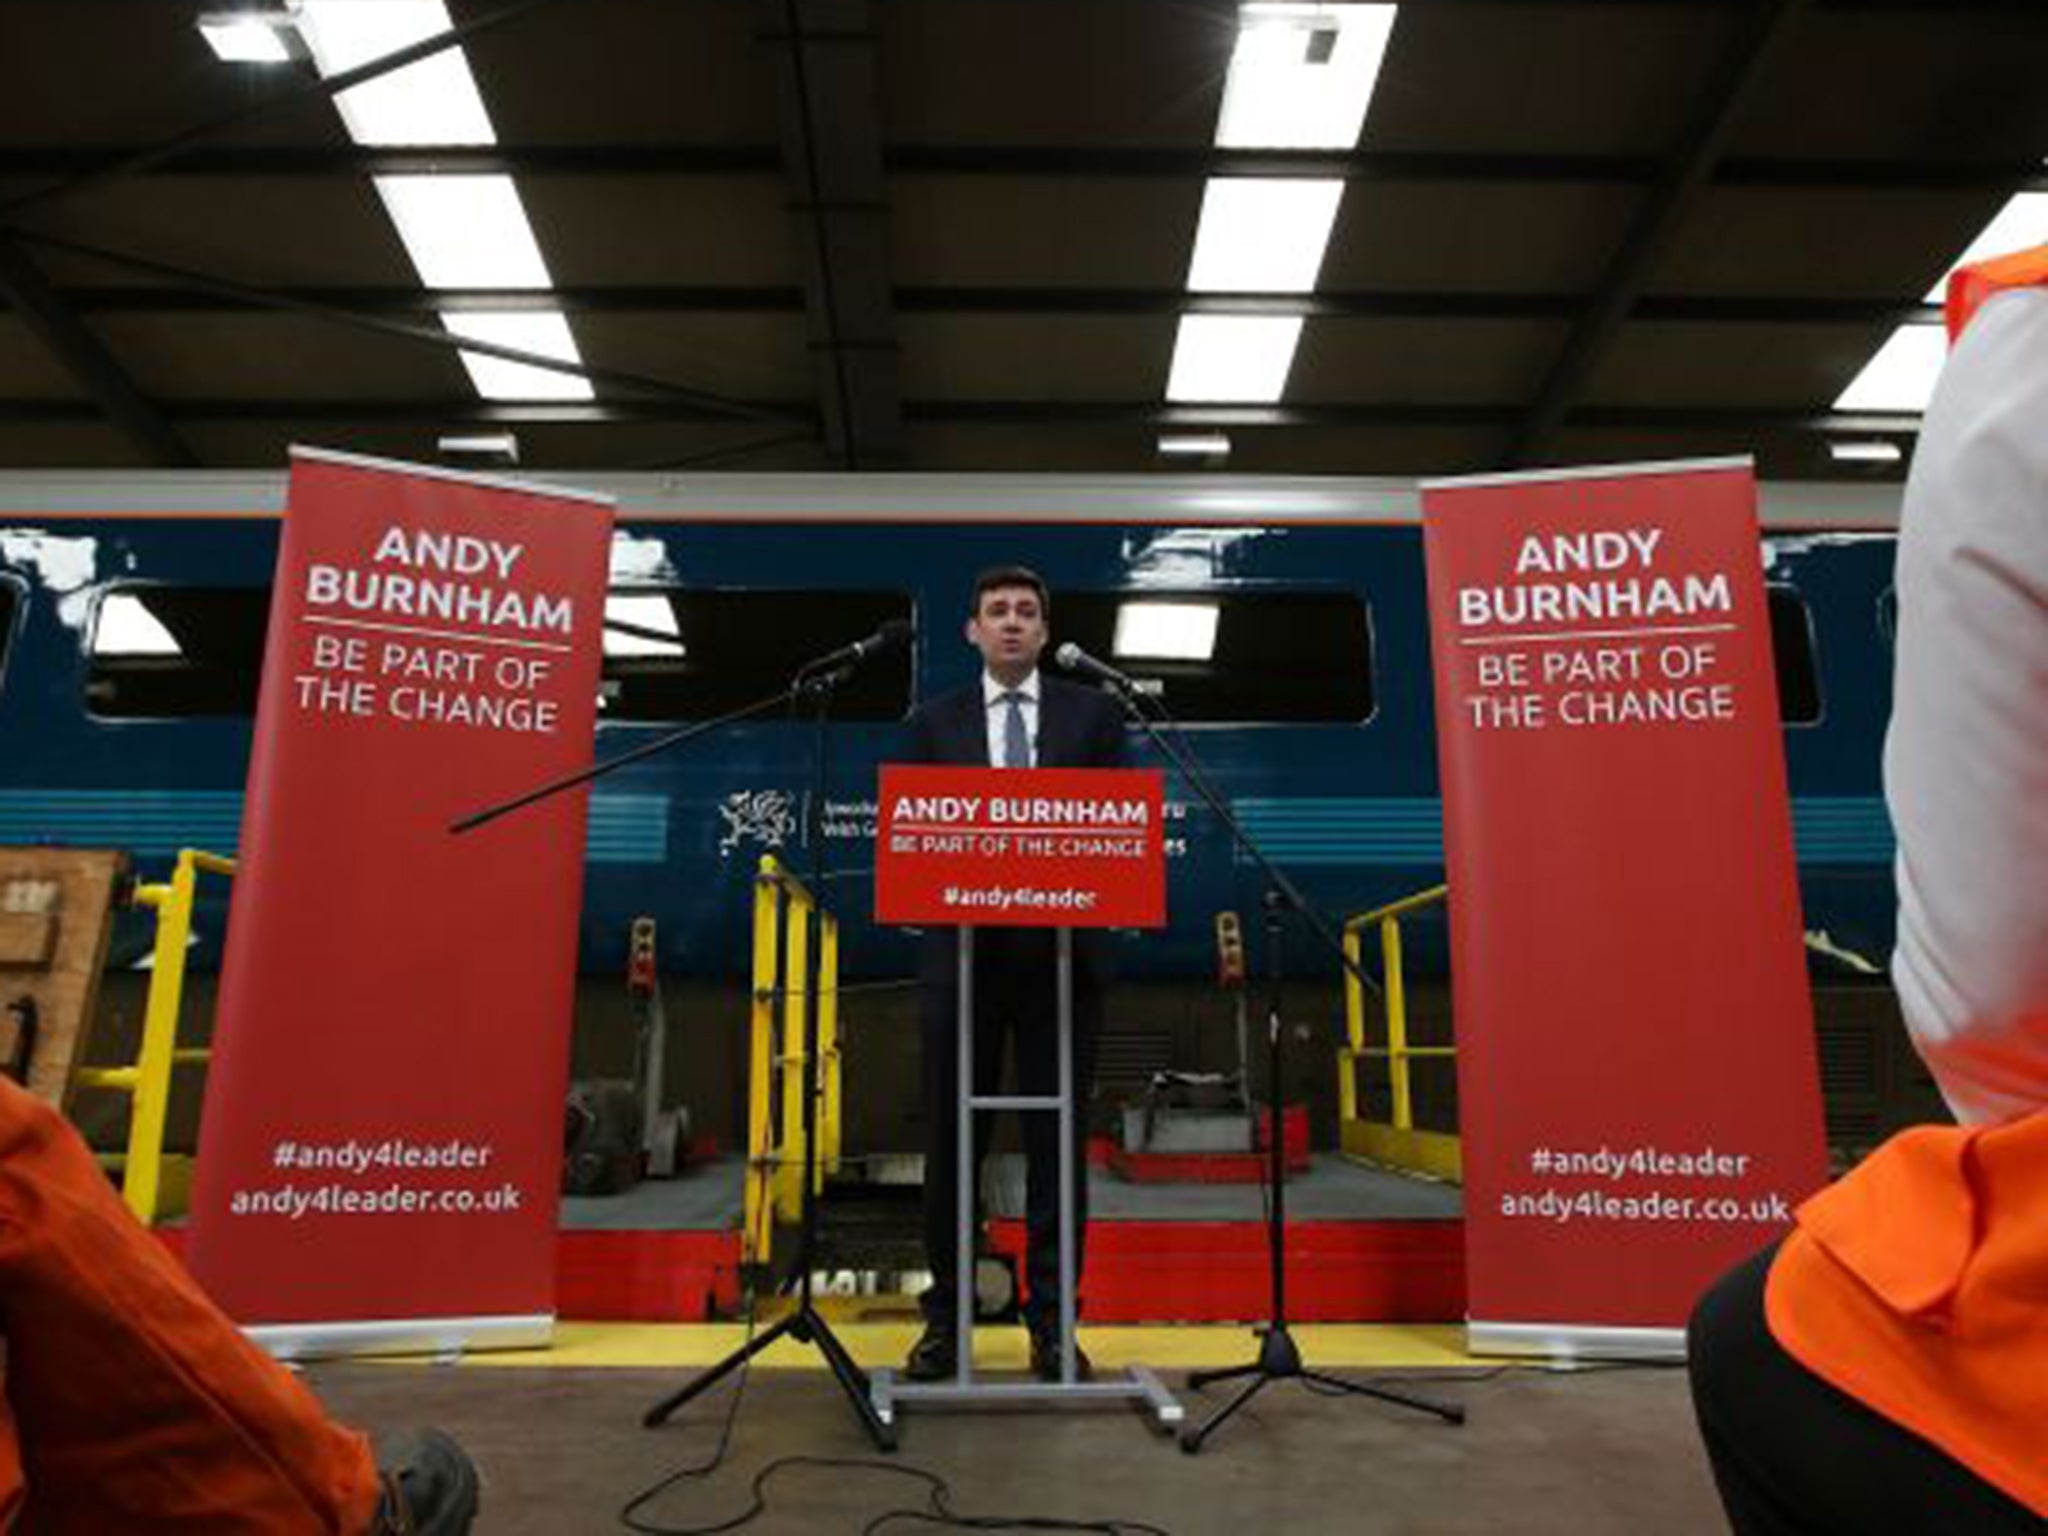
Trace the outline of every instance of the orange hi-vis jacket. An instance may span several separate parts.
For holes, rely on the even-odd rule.
[[[1946,292],[1945,319],[1951,342],[1958,338],[1983,302],[1997,292],[2015,288],[2048,286],[2048,246],[2040,246],[1957,270],[1952,276]]]
[[[1923,903],[1936,963],[1916,969],[1937,985],[1901,984],[1908,1023],[1964,1125],[1905,1131],[1803,1207],[1769,1274],[1765,1314],[1776,1341],[1813,1373],[1933,1445],[2023,1505],[2048,1517],[2048,1097],[2037,1090],[2048,1068],[2037,1056],[2048,999],[2041,956],[2007,955],[2015,930],[1998,926],[1990,946],[1966,956],[1956,919],[1995,916],[1996,892],[1960,887],[1940,856],[1957,851],[1940,833],[1970,836],[1963,824],[1899,820],[1903,894]],[[2018,777],[2048,772],[2048,700],[2037,692],[2047,661],[2035,643],[2005,661],[2023,673],[1981,732],[2013,739],[1935,743],[1935,752],[2000,753]],[[2033,437],[2048,360],[2040,314],[2001,313],[1997,341],[1985,334],[1994,388],[2018,378],[2029,402],[2024,422],[2008,415],[1990,430]],[[1948,288],[1948,324],[1955,340],[1992,295],[2015,288],[2048,288],[2048,246],[1958,272]],[[1942,476],[1953,454],[1986,451],[1966,439],[1984,424],[1978,397],[1960,379],[1932,459],[1923,434],[1921,465]],[[1916,773],[1957,767],[1918,758],[1888,743],[1887,793],[1918,794]],[[2025,478],[1989,481],[2024,488],[2001,513],[2038,540],[2048,504],[2035,506]],[[1975,517],[1971,498],[1984,482],[1956,478],[1946,491]],[[2042,807],[1999,796],[1999,815],[2038,817]],[[1906,918],[1902,912],[1901,952],[1910,970],[1917,966]],[[2037,592],[2048,586],[2048,569],[2018,573]],[[2048,459],[2036,443],[2023,446],[2028,460]],[[1915,718],[1907,734],[1924,737],[1927,720]],[[2048,885],[2032,894],[2034,921]],[[1938,906],[1925,888],[1943,885]]]

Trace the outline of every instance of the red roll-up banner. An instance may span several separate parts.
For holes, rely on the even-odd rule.
[[[1444,819],[1466,1204],[1470,1340],[1474,1350],[1630,1354],[1682,1353],[1685,1316],[1717,1274],[1785,1231],[1793,1207],[1824,1180],[1825,1153],[1779,711],[1751,464],[1745,459],[1441,481],[1422,487]]]
[[[196,1276],[227,1311],[279,1354],[544,1342],[552,1326],[555,1222],[583,860],[585,796],[570,792],[460,837],[448,830],[459,816],[587,764],[591,755],[612,512],[605,497],[295,449],[268,632],[201,1136],[188,1257]]]

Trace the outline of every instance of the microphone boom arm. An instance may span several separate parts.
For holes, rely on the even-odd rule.
[[[1137,700],[1147,696],[1127,679],[1111,685],[1111,693],[1121,701],[1127,715],[1224,823],[1236,845],[1250,857],[1291,910],[1301,913],[1343,968],[1376,998],[1383,995],[1381,983],[1347,953],[1341,938],[1333,932],[1326,917],[1309,902],[1286,872],[1275,865],[1238,819],[1225,797],[1213,785],[1182,741],[1163,732]],[[1157,700],[1151,700],[1166,725],[1179,728]]]
[[[462,834],[514,811],[603,776],[619,768],[731,724],[784,707],[810,689],[799,683],[719,716],[700,721],[567,776],[548,782],[508,800],[461,818],[450,825],[451,834]]]

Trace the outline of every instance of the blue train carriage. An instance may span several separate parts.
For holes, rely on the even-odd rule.
[[[1443,877],[1422,561],[1414,488],[1396,482],[1215,478],[588,476],[575,481],[619,500],[598,756],[775,691],[802,661],[901,617],[918,625],[915,645],[865,667],[839,700],[830,737],[824,842],[831,898],[846,920],[845,976],[876,985],[850,1004],[848,1150],[916,1141],[899,1119],[915,1102],[910,997],[885,983],[909,971],[908,940],[867,921],[874,778],[915,698],[971,679],[977,660],[960,633],[973,574],[992,563],[1030,563],[1052,586],[1054,632],[1155,681],[1219,788],[1325,912],[1356,913],[1432,885]],[[234,851],[284,483],[270,473],[0,474],[0,842],[125,846],[155,879],[181,845]],[[1834,1139],[1860,1144],[1920,1102],[1880,973],[1891,944],[1890,840],[1877,778],[1889,693],[1889,603],[1896,487],[1767,486],[1763,546]],[[670,999],[669,1092],[730,1146],[740,1091],[751,874],[764,851],[803,867],[812,732],[799,721],[766,718],[632,766],[598,783],[590,805],[577,1049],[579,1071],[619,1070],[632,1036],[621,978],[632,919],[653,916]],[[1124,977],[1104,1053],[1104,1096],[1114,1098],[1162,1067],[1228,1069],[1236,1038],[1213,982],[1215,913],[1256,913],[1259,881],[1186,787],[1169,784],[1172,928],[1122,943]],[[1302,937],[1289,947],[1305,1034],[1334,1045],[1343,1023],[1334,972]],[[147,934],[137,922],[120,932],[101,1022],[112,1047],[139,1017]],[[1442,923],[1422,921],[1408,939],[1420,1028],[1445,1031]],[[192,1014],[203,1018],[225,923],[224,896],[210,895],[198,917]],[[1333,1095],[1327,1052],[1294,1053],[1325,1134]],[[1448,1073],[1421,1085],[1424,1115],[1454,1114]]]

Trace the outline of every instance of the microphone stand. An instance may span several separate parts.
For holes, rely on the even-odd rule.
[[[869,1380],[814,1303],[813,1284],[817,1233],[818,1119],[822,1088],[819,1076],[819,973],[824,915],[823,840],[828,721],[833,692],[853,673],[854,661],[799,677],[789,692],[810,698],[815,704],[812,789],[806,822],[812,918],[820,929],[806,945],[804,989],[804,1050],[801,1087],[804,1120],[799,1237],[794,1265],[795,1305],[789,1313],[648,1409],[642,1420],[644,1427],[659,1427],[679,1408],[785,1335],[816,1346],[878,1450],[896,1449],[896,1431],[883,1421],[873,1402]]]
[[[1183,1428],[1179,1443],[1184,1453],[1197,1454],[1209,1435],[1272,1381],[1295,1379],[1326,1393],[1370,1397],[1432,1415],[1455,1425],[1465,1421],[1463,1408],[1325,1374],[1305,1365],[1290,1330],[1286,1304],[1285,1190],[1283,974],[1281,960],[1282,922],[1289,911],[1304,917],[1349,972],[1377,995],[1379,987],[1344,951],[1342,943],[1285,872],[1275,865],[1239,821],[1225,797],[1208,781],[1162,704],[1152,703],[1173,736],[1163,733],[1136,700],[1137,690],[1111,684],[1127,714],[1224,824],[1236,844],[1265,876],[1267,983],[1268,1162],[1266,1175],[1270,1189],[1267,1214],[1272,1309],[1268,1321],[1255,1331],[1260,1340],[1257,1359],[1248,1365],[1192,1372],[1187,1383],[1197,1391],[1214,1382],[1249,1377],[1248,1383],[1201,1424]]]
[[[785,1335],[816,1346],[878,1449],[895,1450],[896,1432],[881,1419],[873,1403],[868,1378],[815,1307],[813,1294],[819,1101],[822,1095],[818,1069],[819,1003],[817,984],[821,945],[816,941],[806,944],[804,1051],[801,1091],[805,1109],[798,1250],[794,1264],[796,1304],[791,1312],[645,1411],[642,1422],[648,1429],[661,1425],[681,1407]],[[833,692],[853,674],[859,655],[837,664],[810,664],[782,691],[710,720],[700,722],[460,820],[450,830],[464,832],[517,809],[735,722],[809,699],[815,703],[812,791],[806,819],[813,918],[822,926],[824,903],[822,868],[827,729]]]

